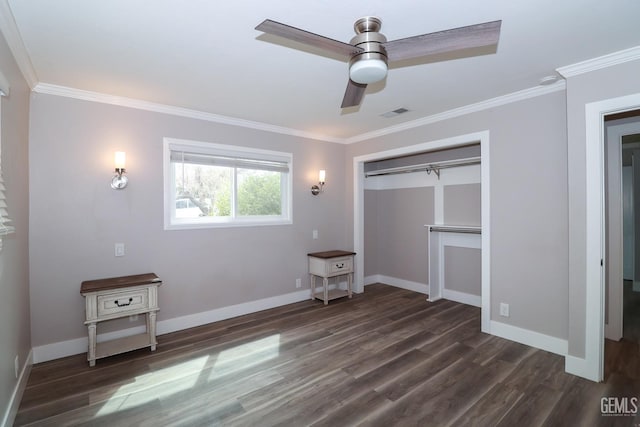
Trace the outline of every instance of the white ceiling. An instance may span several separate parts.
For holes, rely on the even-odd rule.
[[[36,83],[56,85],[152,102],[287,128],[341,140],[537,86],[541,78],[554,73],[557,68],[640,45],[640,1],[636,0],[482,0],[419,1],[415,0],[274,0],[217,1],[205,0],[1,0],[3,13],[12,15],[29,61],[22,60],[22,68],[31,66]],[[348,79],[348,64],[330,57],[312,54],[311,49],[253,30],[256,25],[267,18],[348,43],[353,35],[353,21],[367,15],[379,16],[383,22],[381,32],[390,40],[494,20],[503,20],[500,41],[495,54],[429,63],[428,58],[403,68],[392,68],[385,81],[369,86],[360,108],[339,109]],[[387,120],[379,115],[402,106],[411,112]]]

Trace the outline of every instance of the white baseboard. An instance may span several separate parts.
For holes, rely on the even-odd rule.
[[[492,320],[490,323],[490,330],[488,333],[513,341],[563,356],[566,356],[568,352],[568,341],[563,339],[558,338],[506,324]]]
[[[205,312],[159,321],[157,327],[158,335],[169,333],[235,317],[310,299],[309,290],[306,289],[287,294],[216,309]],[[557,354],[567,356],[568,344],[566,340],[542,334],[491,320],[489,333],[504,338]],[[37,363],[86,352],[88,344],[86,336],[85,337],[34,347],[23,367],[18,386],[14,392],[14,397],[20,396],[25,385],[32,363]],[[428,285],[382,275],[373,275],[365,277],[365,285],[376,283],[383,283],[393,286],[425,294],[429,291]],[[98,341],[104,341],[144,332],[144,325],[98,335]],[[567,357],[566,371],[589,379],[589,377],[581,374],[580,363],[581,359]],[[459,301],[467,304],[471,302]],[[7,412],[6,419],[11,412]]]
[[[425,294],[429,294],[429,285],[427,284],[416,282],[406,280],[383,275],[376,274],[364,278],[364,284],[365,286],[376,283],[383,283],[392,286],[413,291]]]
[[[2,427],[8,427],[13,425],[27,383],[33,362],[33,350],[31,350],[27,356],[19,375],[17,382],[10,399],[1,424]]]
[[[461,303],[478,307],[482,307],[482,300],[481,296],[465,293],[448,289],[443,289],[442,294],[442,298],[453,301]]]
[[[157,326],[157,334],[161,335],[239,316],[285,305],[310,299],[310,291],[306,289],[287,294],[220,308],[208,311],[180,317],[158,321]],[[44,345],[33,348],[33,364],[77,354],[86,353],[88,346],[88,337],[83,337]],[[145,331],[144,325],[98,335],[98,341],[105,341],[137,334]]]
[[[281,306],[310,299],[310,291],[306,289],[291,293],[235,305],[220,308],[209,311],[166,320],[158,322],[158,334],[160,335],[190,328],[243,315]]]

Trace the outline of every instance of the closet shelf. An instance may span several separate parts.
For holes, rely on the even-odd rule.
[[[376,170],[365,172],[365,177],[387,175],[425,171],[429,174],[433,171],[437,176],[439,180],[440,176],[440,170],[454,167],[458,167],[479,164],[481,163],[481,157],[471,157],[471,158],[434,162],[408,166],[403,166]]]

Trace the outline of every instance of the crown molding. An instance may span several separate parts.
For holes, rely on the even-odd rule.
[[[7,0],[0,0],[0,29],[11,51],[22,74],[30,88],[32,89],[37,85],[38,81],[37,75],[25,47],[15,22],[13,14]]]
[[[349,144],[363,141],[399,132],[423,126],[437,122],[488,109],[544,95],[551,93],[565,90],[566,86],[565,80],[560,80],[556,83],[548,86],[538,86],[476,103],[457,108],[433,115],[407,122],[354,136],[346,139],[345,143]]]
[[[94,102],[126,107],[200,120],[257,130],[322,141],[338,143],[344,143],[344,139],[330,137],[294,129],[269,124],[231,117],[163,104],[155,103],[136,99],[111,95],[45,83],[39,83],[32,88],[34,92],[65,97]]]
[[[346,144],[351,144],[419,127],[468,114],[551,93],[564,90],[567,84],[563,79],[551,86],[538,86],[447,111],[415,120],[346,138],[339,138],[316,134],[294,129],[220,115],[189,109],[135,99],[82,90],[53,84],[39,83],[33,88],[34,92],[71,98],[82,100],[138,109],[235,126],[327,142]]]
[[[640,59],[640,46],[636,46],[631,48],[584,61],[558,68],[555,70],[564,77],[567,78],[605,68]]]

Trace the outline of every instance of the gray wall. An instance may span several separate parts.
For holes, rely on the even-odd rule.
[[[462,184],[460,185],[450,185],[444,186],[443,192],[444,204],[444,223],[448,225],[456,225],[481,226],[481,184]]]
[[[444,277],[445,279],[444,288],[472,295],[481,296],[481,249],[446,246],[444,248]]]
[[[568,322],[568,236],[567,185],[566,106],[564,90],[553,93],[450,119],[347,146],[347,199],[351,201],[353,190],[353,157],[485,130],[490,131],[491,284],[491,319],[559,338],[567,338]],[[510,316],[507,320],[498,316],[500,302],[510,303]],[[353,219],[353,203],[347,206],[348,217]],[[350,221],[350,233],[354,229]]]
[[[2,98],[2,145],[1,150],[3,175],[5,180],[6,194],[10,215],[14,221],[16,233],[3,238],[3,248],[0,252],[0,421],[8,406],[11,395],[17,384],[14,373],[14,358],[18,354],[21,369],[31,349],[30,336],[28,254],[29,179],[28,174],[29,165],[28,157],[29,89],[20,73],[4,38],[0,34],[0,70],[10,83],[10,96]]]
[[[375,190],[365,190],[365,276],[379,274],[395,278],[424,284],[428,284],[428,240],[427,231],[424,225],[433,223],[434,215],[434,187]]]
[[[569,354],[578,357],[585,357],[586,308],[586,210],[585,161],[586,157],[585,144],[586,134],[585,105],[589,103],[640,92],[640,61],[634,61],[567,78],[567,126],[568,148],[568,177],[569,227],[569,333]]]
[[[301,278],[308,289],[307,252],[353,247],[344,214],[345,149],[344,145],[305,140],[299,138],[127,108],[34,93],[31,105],[30,179],[31,211],[30,219],[32,343],[34,347],[86,336],[83,300],[78,291],[82,280],[149,272],[156,272],[164,281],[159,294],[159,321],[294,292],[296,278]],[[163,136],[238,145],[293,153],[293,225],[163,231],[163,182],[162,148]],[[129,186],[121,191],[113,191],[109,185],[113,170],[113,154],[117,149],[126,151]],[[325,191],[319,196],[311,196],[310,187],[317,182],[318,169],[327,169]],[[132,325],[125,320],[100,326],[99,333]],[[126,257],[114,258],[114,242],[126,243]],[[319,239],[312,240],[312,229],[319,230]]]

